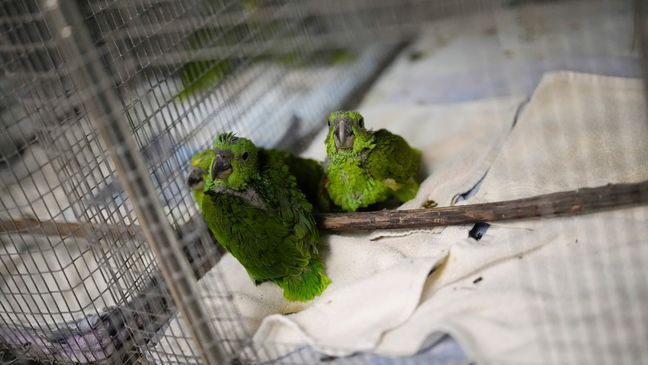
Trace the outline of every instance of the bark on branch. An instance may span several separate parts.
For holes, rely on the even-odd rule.
[[[648,181],[628,184],[609,184],[605,186],[547,194],[521,199],[480,204],[409,210],[394,210],[348,213],[324,214],[316,216],[319,228],[325,231],[341,232],[346,231],[362,231],[384,229],[426,228],[439,226],[460,225],[482,222],[503,221],[545,217],[587,214],[609,209],[648,204]],[[0,233],[25,233],[55,236],[64,236],[87,237],[87,234],[121,236],[126,235],[133,238],[142,238],[139,226],[99,225],[95,224],[46,221],[39,221],[35,219],[22,219],[20,220],[0,220]]]
[[[333,214],[324,214],[317,217],[320,229],[328,231],[353,231],[387,229],[426,228],[439,226],[460,225],[482,222],[504,221],[534,218],[587,214],[604,210],[644,204],[648,204],[648,181],[639,183],[627,184],[614,184],[593,188],[584,188],[577,190],[547,194],[521,199],[480,204],[434,208],[430,209],[398,210]]]

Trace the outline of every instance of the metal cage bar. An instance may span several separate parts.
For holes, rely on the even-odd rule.
[[[94,116],[98,122],[96,127],[108,147],[122,185],[130,197],[137,202],[134,206],[140,226],[158,260],[158,265],[176,305],[186,315],[202,357],[207,364],[223,363],[226,357],[212,340],[216,336],[206,319],[206,314],[201,305],[193,280],[193,274],[181,251],[179,243],[170,227],[161,206],[140,153],[132,140],[127,123],[119,111],[121,110],[119,99],[110,88],[102,88],[84,103],[90,114]],[[45,6],[46,14],[54,28],[56,37],[69,60],[83,60],[77,73],[72,77],[81,90],[92,90],[88,85],[110,85],[110,81],[99,59],[93,55],[93,46],[77,10],[71,6],[61,6],[57,0],[48,0]]]

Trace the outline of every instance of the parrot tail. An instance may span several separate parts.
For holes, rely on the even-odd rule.
[[[283,294],[286,299],[293,301],[305,302],[313,299],[318,296],[327,288],[331,281],[326,275],[324,267],[322,263],[319,259],[313,259],[305,270],[298,276],[294,276],[286,277],[281,280],[277,280],[276,284],[283,289]]]

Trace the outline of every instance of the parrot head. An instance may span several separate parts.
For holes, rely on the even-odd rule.
[[[330,114],[328,120],[329,131],[326,142],[327,149],[334,149],[335,151],[346,150],[353,150],[356,140],[364,139],[369,132],[365,129],[363,116],[359,113],[350,111],[338,111]]]
[[[210,167],[215,155],[214,151],[210,149],[198,152],[194,155],[191,160],[191,169],[187,177],[187,185],[192,189],[202,189],[203,187],[204,181],[209,172]]]
[[[213,146],[214,157],[211,162],[207,183],[205,189],[208,190],[217,187],[239,190],[245,189],[252,178],[257,175],[257,148],[251,141],[245,138],[236,137],[233,133],[225,133],[217,136],[214,141]]]

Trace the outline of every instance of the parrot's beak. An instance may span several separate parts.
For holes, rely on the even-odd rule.
[[[212,164],[212,169],[211,173],[213,178],[225,179],[231,175],[232,171],[232,167],[230,162],[232,157],[231,153],[223,152],[218,152]]]
[[[337,149],[348,149],[353,147],[355,136],[352,129],[350,121],[342,119],[336,122],[337,126],[334,135],[334,141]]]
[[[203,170],[198,167],[193,167],[187,177],[187,185],[192,189],[196,187],[203,182],[203,177],[205,173]]]

